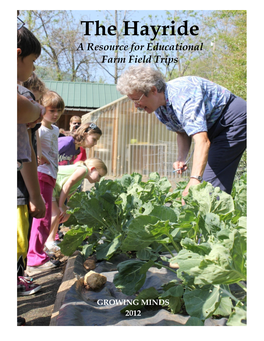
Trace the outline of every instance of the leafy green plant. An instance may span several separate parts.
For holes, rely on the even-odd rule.
[[[186,205],[181,205],[181,193],[186,183],[180,184],[173,192],[167,179],[159,177],[158,173],[152,173],[147,182],[143,182],[140,174],[135,173],[114,181],[102,179],[89,193],[76,193],[69,202],[71,217],[68,224],[72,227],[61,244],[62,253],[69,255],[77,249],[88,236],[89,243],[82,246],[82,253],[86,255],[96,252],[97,259],[110,259],[115,253],[128,252],[136,256],[118,265],[118,271],[114,279],[114,285],[127,295],[140,294],[150,267],[165,268],[175,274],[175,280],[169,282],[158,291],[151,288],[145,289],[143,294],[146,299],[156,297],[169,300],[168,309],[173,313],[185,313],[193,317],[188,324],[200,325],[207,317],[228,316],[228,325],[243,325],[246,318],[246,289],[243,284],[246,280],[246,175],[234,184],[232,196],[206,182],[190,187],[188,196],[184,197]],[[231,285],[238,285],[245,294],[239,299],[235,297],[230,288]],[[176,270],[168,266],[168,263],[178,263],[180,269]]]
[[[65,225],[67,226],[74,227],[74,232],[70,230],[65,236],[66,237],[60,245],[62,252],[66,255],[71,255],[77,248],[81,246],[82,242],[88,237],[89,243],[91,247],[87,248],[86,256],[95,250],[97,254],[97,259],[109,259],[116,253],[121,252],[121,246],[127,235],[127,228],[130,222],[150,207],[154,205],[163,205],[170,189],[171,185],[167,178],[160,178],[159,173],[151,173],[147,182],[142,182],[142,176],[136,172],[131,175],[125,175],[120,179],[114,180],[107,180],[103,179],[93,187],[91,191],[87,193],[84,192],[76,193],[70,199],[68,205],[70,208],[71,217]]]
[[[144,283],[145,269],[149,267],[151,261],[151,266],[159,268],[164,267],[163,261],[178,263],[179,267],[177,271],[165,266],[170,271],[175,272],[175,281],[168,283],[160,294],[159,298],[169,298],[170,303],[168,307],[174,314],[184,311],[192,317],[198,319],[202,322],[212,316],[229,316],[228,325],[245,325],[242,321],[246,319],[246,298],[238,299],[232,294],[230,286],[235,284],[241,287],[246,297],[246,289],[242,282],[247,279],[246,266],[246,248],[247,244],[246,227],[246,217],[242,215],[244,210],[238,210],[233,197],[205,182],[199,185],[191,187],[188,195],[185,199],[186,203],[178,216],[170,216],[169,222],[156,228],[154,223],[139,227],[139,223],[127,227],[134,232],[128,233],[127,240],[132,242],[133,238],[137,239],[134,248],[144,247],[148,242],[151,234],[157,243],[165,242],[161,237],[162,233],[171,239],[168,235],[170,231],[168,225],[174,226],[172,231],[180,230],[180,250],[174,247],[178,254],[169,258],[164,256],[158,261],[151,260],[143,262],[139,260],[130,260],[119,264],[118,268],[119,272],[115,275],[114,284],[126,294],[130,295],[136,293]],[[239,191],[235,190],[235,198],[241,203],[245,197],[240,183]],[[138,271],[133,271],[130,264],[136,261]],[[134,278],[127,283],[126,279],[131,277],[132,273]]]

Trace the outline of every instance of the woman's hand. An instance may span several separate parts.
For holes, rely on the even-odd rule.
[[[183,172],[187,170],[186,159],[187,156],[190,148],[191,142],[191,137],[190,137],[185,133],[177,133],[177,141],[178,153],[178,157],[177,161],[173,163],[173,167],[177,172],[178,174],[182,174]]]
[[[185,161],[181,161],[177,160],[177,161],[173,163],[173,167],[175,171],[179,174],[181,174],[188,169],[188,167],[185,163]]]
[[[200,181],[196,179],[192,178],[191,178],[186,187],[182,193],[182,197],[184,197],[188,195],[189,190],[190,186],[196,185],[200,184]],[[182,199],[182,205],[185,205],[185,202],[183,198]]]

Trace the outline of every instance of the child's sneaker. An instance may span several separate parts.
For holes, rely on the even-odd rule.
[[[50,269],[55,268],[61,265],[61,262],[57,260],[49,260],[49,261],[41,265],[37,266],[27,266],[27,267],[26,271],[28,275],[33,276],[31,275],[37,274]]]
[[[21,278],[22,282],[23,280],[27,282],[28,284],[32,283],[34,279],[30,276],[27,276],[24,272],[24,275],[22,276],[18,276],[19,281]]]
[[[46,242],[45,244],[44,251],[49,255],[53,254],[60,251],[61,250],[59,246],[58,246],[56,241],[52,241],[54,242]]]
[[[30,295],[35,293],[41,289],[41,285],[33,284],[22,276],[19,276],[17,280],[17,292],[18,296],[25,296]]]

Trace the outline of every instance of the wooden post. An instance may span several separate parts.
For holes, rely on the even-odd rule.
[[[112,168],[113,176],[116,176],[117,172],[117,156],[118,138],[118,127],[119,109],[119,104],[121,103],[117,103],[116,110],[115,108],[114,115],[115,115],[113,121],[113,134],[112,153]]]

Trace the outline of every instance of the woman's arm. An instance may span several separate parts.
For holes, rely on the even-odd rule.
[[[190,148],[191,142],[191,137],[190,137],[185,133],[177,133],[177,139],[178,153],[178,157],[177,161],[173,163],[173,167],[176,171],[176,169],[182,169],[176,172],[179,174],[180,174],[187,169],[187,166],[185,164],[188,153]]]
[[[209,150],[210,146],[210,141],[208,137],[207,132],[201,132],[194,134],[192,137],[194,141],[194,147],[193,164],[191,174],[191,176],[202,176],[207,163]],[[183,197],[184,196],[188,194],[188,190],[191,185],[199,184],[200,182],[199,180],[192,178],[191,178],[183,193]]]

